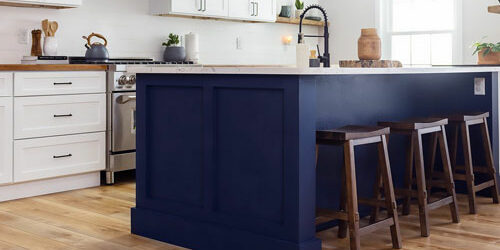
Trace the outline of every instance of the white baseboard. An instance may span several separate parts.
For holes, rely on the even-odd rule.
[[[37,196],[54,193],[86,188],[100,186],[100,172],[92,172],[83,174],[67,176],[58,178],[40,180],[9,185],[4,186],[0,186],[0,202],[5,201],[18,199]]]

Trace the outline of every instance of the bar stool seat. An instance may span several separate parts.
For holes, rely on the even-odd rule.
[[[316,134],[316,138],[322,141],[327,141],[331,140],[332,141],[339,142],[349,140],[359,139],[379,136],[389,134],[391,130],[387,127],[373,126],[365,126],[349,125],[337,129],[317,131]]]
[[[406,120],[393,122],[379,122],[378,125],[381,126],[386,126],[391,128],[391,130],[416,130],[441,126],[448,124],[448,120],[447,119],[439,118],[414,118]]]
[[[455,114],[446,116],[448,119],[450,123],[462,122],[469,121],[478,120],[482,120],[489,117],[489,112],[473,112],[469,113]]]
[[[389,158],[387,150],[387,136],[390,132],[390,129],[386,127],[368,126],[358,126],[352,125],[336,129],[316,131],[316,162],[318,158],[318,145],[342,145],[344,149],[344,166],[342,169],[342,179],[340,201],[340,211],[334,211],[322,209],[317,209],[317,215],[340,221],[339,222],[338,238],[345,238],[347,235],[347,227],[349,229],[350,250],[360,249],[360,236],[364,234],[370,233],[380,228],[390,227],[392,239],[393,248],[398,249],[402,247],[402,242],[398,219],[397,208],[391,174]],[[358,199],[356,180],[355,157],[354,147],[360,145],[366,145],[375,143],[378,147],[378,169],[385,197],[383,200],[381,196],[372,199]],[[380,207],[385,207],[387,210],[388,218],[381,220],[372,222],[367,226],[360,228],[360,217],[358,209],[358,203]]]
[[[403,189],[397,189],[395,194],[399,194],[404,199],[403,206],[403,215],[408,215],[410,212],[410,205],[412,196],[418,198],[421,236],[428,237],[430,234],[429,211],[449,204],[453,222],[459,223],[458,207],[447,142],[445,128],[448,123],[448,119],[444,118],[415,118],[407,120],[394,122],[379,122],[378,126],[389,126],[392,133],[402,134],[410,137],[409,144],[406,151],[406,164],[405,185]],[[430,163],[429,169],[433,170],[436,148],[439,141],[441,157],[444,173],[441,177],[441,187],[447,190],[445,197],[441,197],[436,201],[431,201],[431,186],[434,181],[431,177],[433,173],[426,173],[423,152],[423,135],[431,135],[431,152],[429,161]],[[413,190],[414,181],[413,176],[414,171],[416,175],[417,192]],[[377,216],[378,211],[373,211],[371,216]]]

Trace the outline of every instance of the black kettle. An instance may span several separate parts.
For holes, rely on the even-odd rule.
[[[109,59],[109,55],[108,51],[106,47],[107,45],[107,41],[105,37],[103,35],[95,33],[91,33],[88,37],[84,36],[82,37],[88,42],[84,45],[87,49],[85,56],[86,60],[92,62],[107,62]],[[104,44],[97,42],[91,44],[91,40],[94,36],[95,37],[102,39],[104,42]]]

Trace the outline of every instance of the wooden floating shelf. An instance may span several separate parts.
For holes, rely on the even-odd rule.
[[[277,18],[276,23],[296,24],[298,25],[300,23],[300,19],[298,18],[297,18],[278,17]],[[303,25],[318,26],[324,26],[324,21],[317,21],[305,19],[303,21]],[[328,22],[328,25],[330,25],[330,22]]]
[[[489,12],[492,13],[500,14],[500,5],[496,5],[494,6],[489,6],[488,9]]]
[[[171,17],[175,17],[192,19],[205,20],[229,21],[235,22],[256,23],[274,23],[293,24],[298,25],[300,20],[301,19],[295,18],[277,17],[277,18],[276,22],[255,21],[249,20],[243,20],[227,18],[208,17],[200,16],[179,15],[175,14],[161,14],[157,16]],[[314,26],[324,26],[324,22],[322,21],[317,21],[304,19],[303,24],[303,25]]]

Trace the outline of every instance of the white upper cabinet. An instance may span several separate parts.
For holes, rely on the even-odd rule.
[[[82,5],[82,0],[0,0],[0,5],[8,5],[19,6],[34,7],[43,6],[59,8],[66,8],[77,7],[81,5]]]
[[[151,13],[155,15],[162,15],[166,14],[181,15],[202,16],[221,17],[228,17],[228,0],[151,0],[150,5]]]
[[[255,9],[253,19],[256,20],[274,22],[276,21],[276,0],[255,0],[252,2],[256,2],[254,3]]]
[[[12,97],[0,97],[0,184],[12,183],[13,179],[12,167],[13,141],[12,136],[13,120]]]

